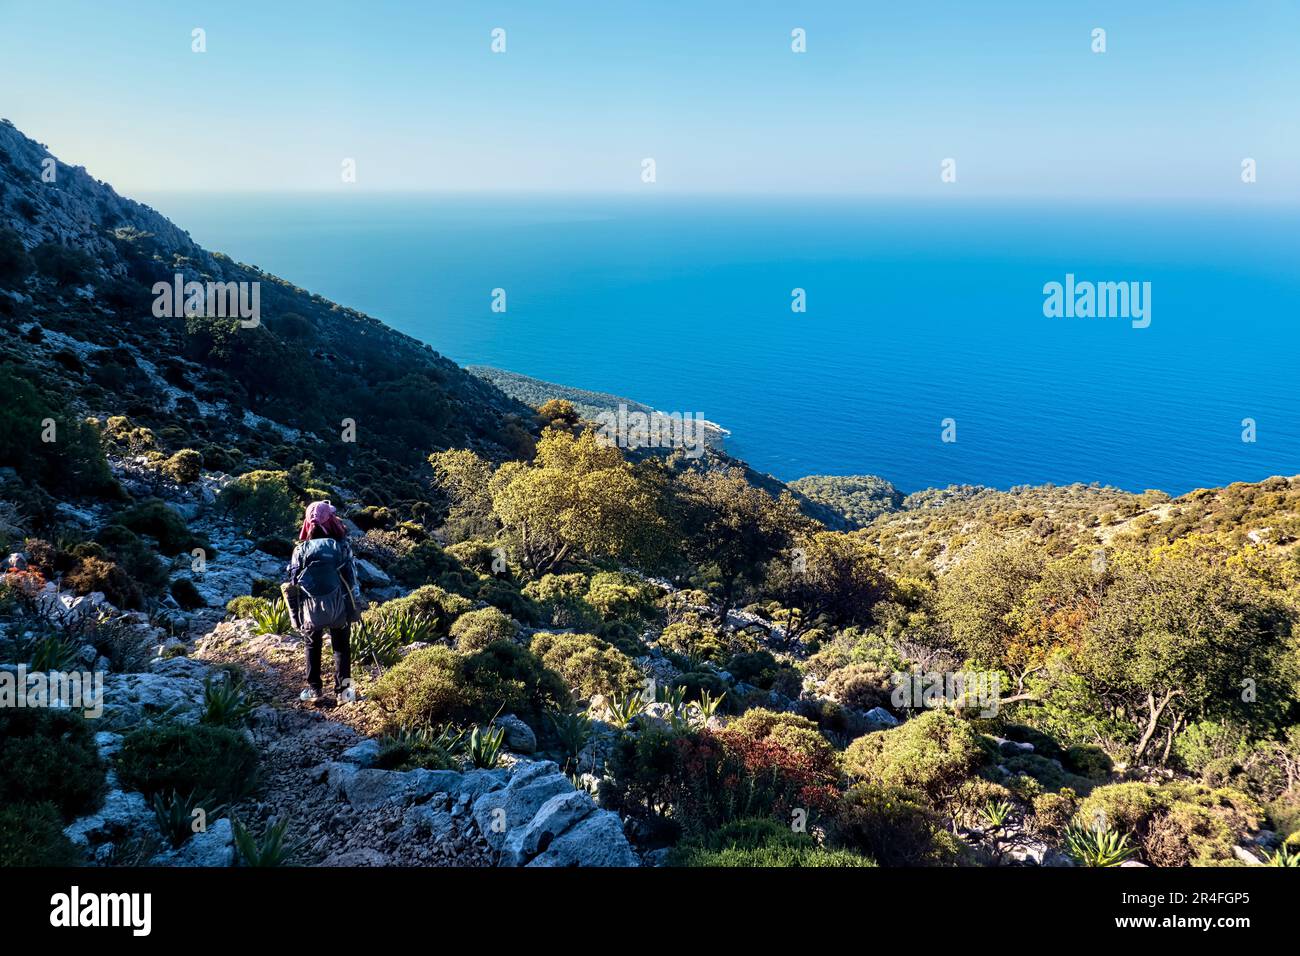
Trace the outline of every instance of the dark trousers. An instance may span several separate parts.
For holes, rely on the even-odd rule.
[[[304,633],[306,644],[307,666],[307,684],[319,693],[322,687],[321,670],[321,659],[325,634],[329,635],[334,658],[335,670],[334,690],[338,693],[350,680],[350,622],[345,621],[342,624],[325,628],[309,628]]]

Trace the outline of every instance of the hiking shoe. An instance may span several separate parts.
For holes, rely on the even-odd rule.
[[[310,687],[303,690],[299,696],[299,700],[303,702],[313,702],[317,700],[320,695],[318,691]]]
[[[338,699],[340,703],[348,703],[355,702],[358,696],[354,687],[348,686],[338,692]]]

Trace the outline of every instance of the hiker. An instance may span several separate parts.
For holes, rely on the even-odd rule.
[[[347,539],[348,532],[331,503],[327,500],[311,503],[306,509],[297,544],[288,567],[289,581],[286,587],[286,599],[294,624],[306,638],[307,686],[299,696],[303,702],[315,701],[322,695],[321,658],[324,637],[329,634],[335,665],[334,688],[340,702],[353,702],[357,695],[350,676],[350,627],[360,619],[361,598],[354,555]]]

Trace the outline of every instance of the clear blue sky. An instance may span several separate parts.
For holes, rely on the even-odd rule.
[[[1238,173],[1243,156],[1260,163],[1251,199],[1300,199],[1300,5],[1292,0],[1124,0],[1120,2],[767,2],[763,0],[474,2],[62,0],[56,3],[0,0],[0,112],[56,153],[126,192],[339,189],[342,158],[356,158],[359,190],[638,190],[641,159],[656,159],[659,189],[669,192],[937,194],[941,159],[957,159],[958,191],[973,196],[1165,197],[1219,199],[1243,195]],[[490,53],[490,30],[507,30],[507,53]],[[790,30],[806,29],[808,53],[790,52]],[[1092,28],[1106,28],[1108,53],[1091,53]],[[191,53],[191,29],[206,29],[207,53]]]

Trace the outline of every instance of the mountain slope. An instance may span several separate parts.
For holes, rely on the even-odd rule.
[[[429,450],[471,446],[496,459],[529,449],[532,411],[417,341],[362,313],[337,305],[267,273],[200,248],[184,231],[147,206],[124,198],[83,170],[57,161],[46,149],[5,122],[0,133],[0,362],[25,376],[57,405],[72,405],[79,416],[127,415],[133,424],[152,429],[163,454],[194,446],[218,461],[238,448],[244,458],[291,465],[306,458],[327,469],[346,467],[360,481],[401,497],[415,497],[411,478],[423,477]],[[256,327],[238,328],[230,317],[158,317],[157,283],[182,282],[243,283],[248,301],[260,304]]]

